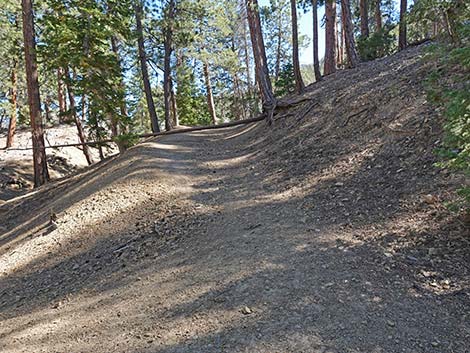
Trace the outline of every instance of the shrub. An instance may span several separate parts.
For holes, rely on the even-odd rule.
[[[359,54],[362,60],[366,61],[375,59],[390,54],[393,50],[395,38],[391,32],[394,27],[386,26],[379,31],[373,33],[366,38],[360,37],[357,42],[357,46]]]
[[[440,166],[470,175],[470,42],[463,40],[459,48],[448,44],[438,44],[432,47],[429,52],[430,57],[436,60],[437,68],[428,77],[426,83],[428,96],[428,100],[442,107],[446,120],[444,124],[444,135],[443,146],[437,151],[441,159]],[[459,190],[463,203],[460,205],[470,210],[470,186],[464,186]],[[469,28],[462,28],[465,32]]]

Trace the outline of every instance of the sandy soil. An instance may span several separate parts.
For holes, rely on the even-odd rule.
[[[439,114],[426,104],[420,82],[426,68],[419,59],[418,47],[397,56],[361,66],[358,70],[339,73],[310,88],[292,108],[278,112],[273,128],[261,123],[244,127],[174,135],[146,141],[118,157],[1,206],[0,255],[0,351],[5,352],[408,352],[468,352],[470,344],[470,238],[465,223],[444,208],[459,180],[434,167],[433,147],[441,137]]]
[[[30,129],[19,129],[15,136],[14,143],[11,149],[6,149],[2,148],[6,145],[6,131],[0,135],[0,201],[4,201],[24,194],[32,190],[32,150],[28,150],[32,146]],[[67,148],[47,149],[48,163],[50,175],[53,180],[62,178],[88,166],[85,158],[80,148]],[[63,125],[59,126],[49,127],[45,129],[45,138],[46,146],[79,143],[76,127],[71,125]],[[91,148],[92,156],[95,162],[99,161],[99,157],[97,149]],[[104,149],[106,157],[117,152],[115,148]]]

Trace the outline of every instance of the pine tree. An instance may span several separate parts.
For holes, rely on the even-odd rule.
[[[171,98],[171,94],[172,90],[171,85],[171,58],[173,50],[173,44],[174,28],[176,5],[175,0],[168,0],[168,1],[164,9],[165,14],[164,15],[164,69],[163,67],[164,75],[163,83],[164,91],[165,122],[165,129],[168,131],[172,129],[171,118],[171,111],[172,107]]]
[[[369,24],[368,11],[369,9],[367,0],[361,0],[359,1],[360,15],[360,21],[361,37],[366,39],[369,35]]]
[[[342,20],[342,24],[345,37],[345,45],[349,63],[350,68],[356,67],[359,62],[359,60],[356,49],[355,45],[354,34],[354,30],[351,16],[350,1],[348,0],[341,0]]]
[[[406,47],[407,43],[407,29],[406,20],[407,4],[407,0],[400,0],[400,11],[399,32],[399,37],[398,44],[399,50],[402,50]]]
[[[147,103],[148,112],[149,112],[152,129],[153,132],[159,132],[160,130],[158,119],[153,98],[152,93],[148,71],[147,62],[147,56],[145,48],[142,24],[142,20],[143,8],[141,0],[134,0],[135,2],[134,7],[136,23],[136,28],[138,43],[138,52],[140,65],[143,84]]]
[[[318,81],[322,80],[322,78],[320,70],[319,58],[318,35],[318,0],[312,0],[312,6],[313,28],[313,63],[315,76],[315,80]]]
[[[335,33],[336,15],[336,2],[333,0],[325,0],[325,46],[324,69],[324,74],[327,75],[334,73],[336,70],[336,37]]]
[[[259,13],[258,0],[246,0],[246,7],[252,45],[254,60],[255,58],[255,72],[262,98],[263,110],[266,115],[268,123],[272,124],[272,117],[276,102],[273,92],[268,70],[266,54]]]
[[[375,32],[379,34],[382,29],[382,19],[381,4],[381,0],[375,0],[375,14],[374,12],[375,18]]]
[[[30,120],[32,131],[33,157],[34,175],[34,186],[38,187],[44,184],[49,180],[49,176],[46,158],[44,137],[43,124],[42,120],[38,77],[37,64],[36,47],[34,25],[34,18],[32,4],[32,0],[22,0],[23,26],[24,45],[25,57],[27,86],[30,116]]]
[[[299,53],[298,27],[297,18],[297,9],[296,0],[291,0],[290,3],[291,3],[292,33],[292,41],[293,45],[292,52],[292,58],[294,74],[295,80],[296,92],[301,93],[304,91],[305,87],[300,70]]]

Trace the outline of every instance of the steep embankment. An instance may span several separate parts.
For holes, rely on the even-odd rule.
[[[466,352],[470,338],[469,243],[467,229],[441,206],[454,186],[449,174],[434,167],[433,147],[440,143],[439,115],[427,104],[421,83],[428,69],[419,58],[420,48],[413,48],[392,57],[361,65],[358,69],[339,73],[309,87],[302,97],[291,97],[291,107],[280,109],[271,128],[262,123],[244,127],[168,136],[143,143],[119,157],[79,175],[44,188],[0,208],[3,229],[0,242],[0,346],[4,352],[404,352]],[[48,224],[51,212],[57,216],[57,225]]]

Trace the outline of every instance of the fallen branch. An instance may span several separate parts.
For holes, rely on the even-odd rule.
[[[309,96],[303,96],[301,97],[296,99],[288,100],[282,100],[278,101],[276,107],[279,108],[286,109],[284,108],[289,108],[305,101],[309,101],[313,100],[313,98]]]
[[[314,102],[310,104],[297,116],[297,121],[299,121],[303,119],[306,115],[310,113],[311,110],[319,104],[318,102]]]
[[[217,125],[199,126],[187,128],[175,129],[173,130],[155,133],[151,133],[136,135],[135,137],[140,139],[145,138],[168,135],[191,132],[231,127],[244,124],[247,124],[264,120],[266,118],[263,116],[259,116],[254,118],[242,120],[219,124]],[[47,146],[43,147],[46,149],[53,148],[78,147],[86,145],[89,146],[94,146],[103,145],[109,143],[116,142],[112,139],[105,140],[97,141],[81,143],[66,144]],[[32,146],[31,148],[9,148],[6,150],[32,150]]]
[[[349,122],[352,118],[362,114],[362,113],[367,112],[371,109],[368,107],[367,107],[347,117],[343,124],[343,127],[345,127]]]

